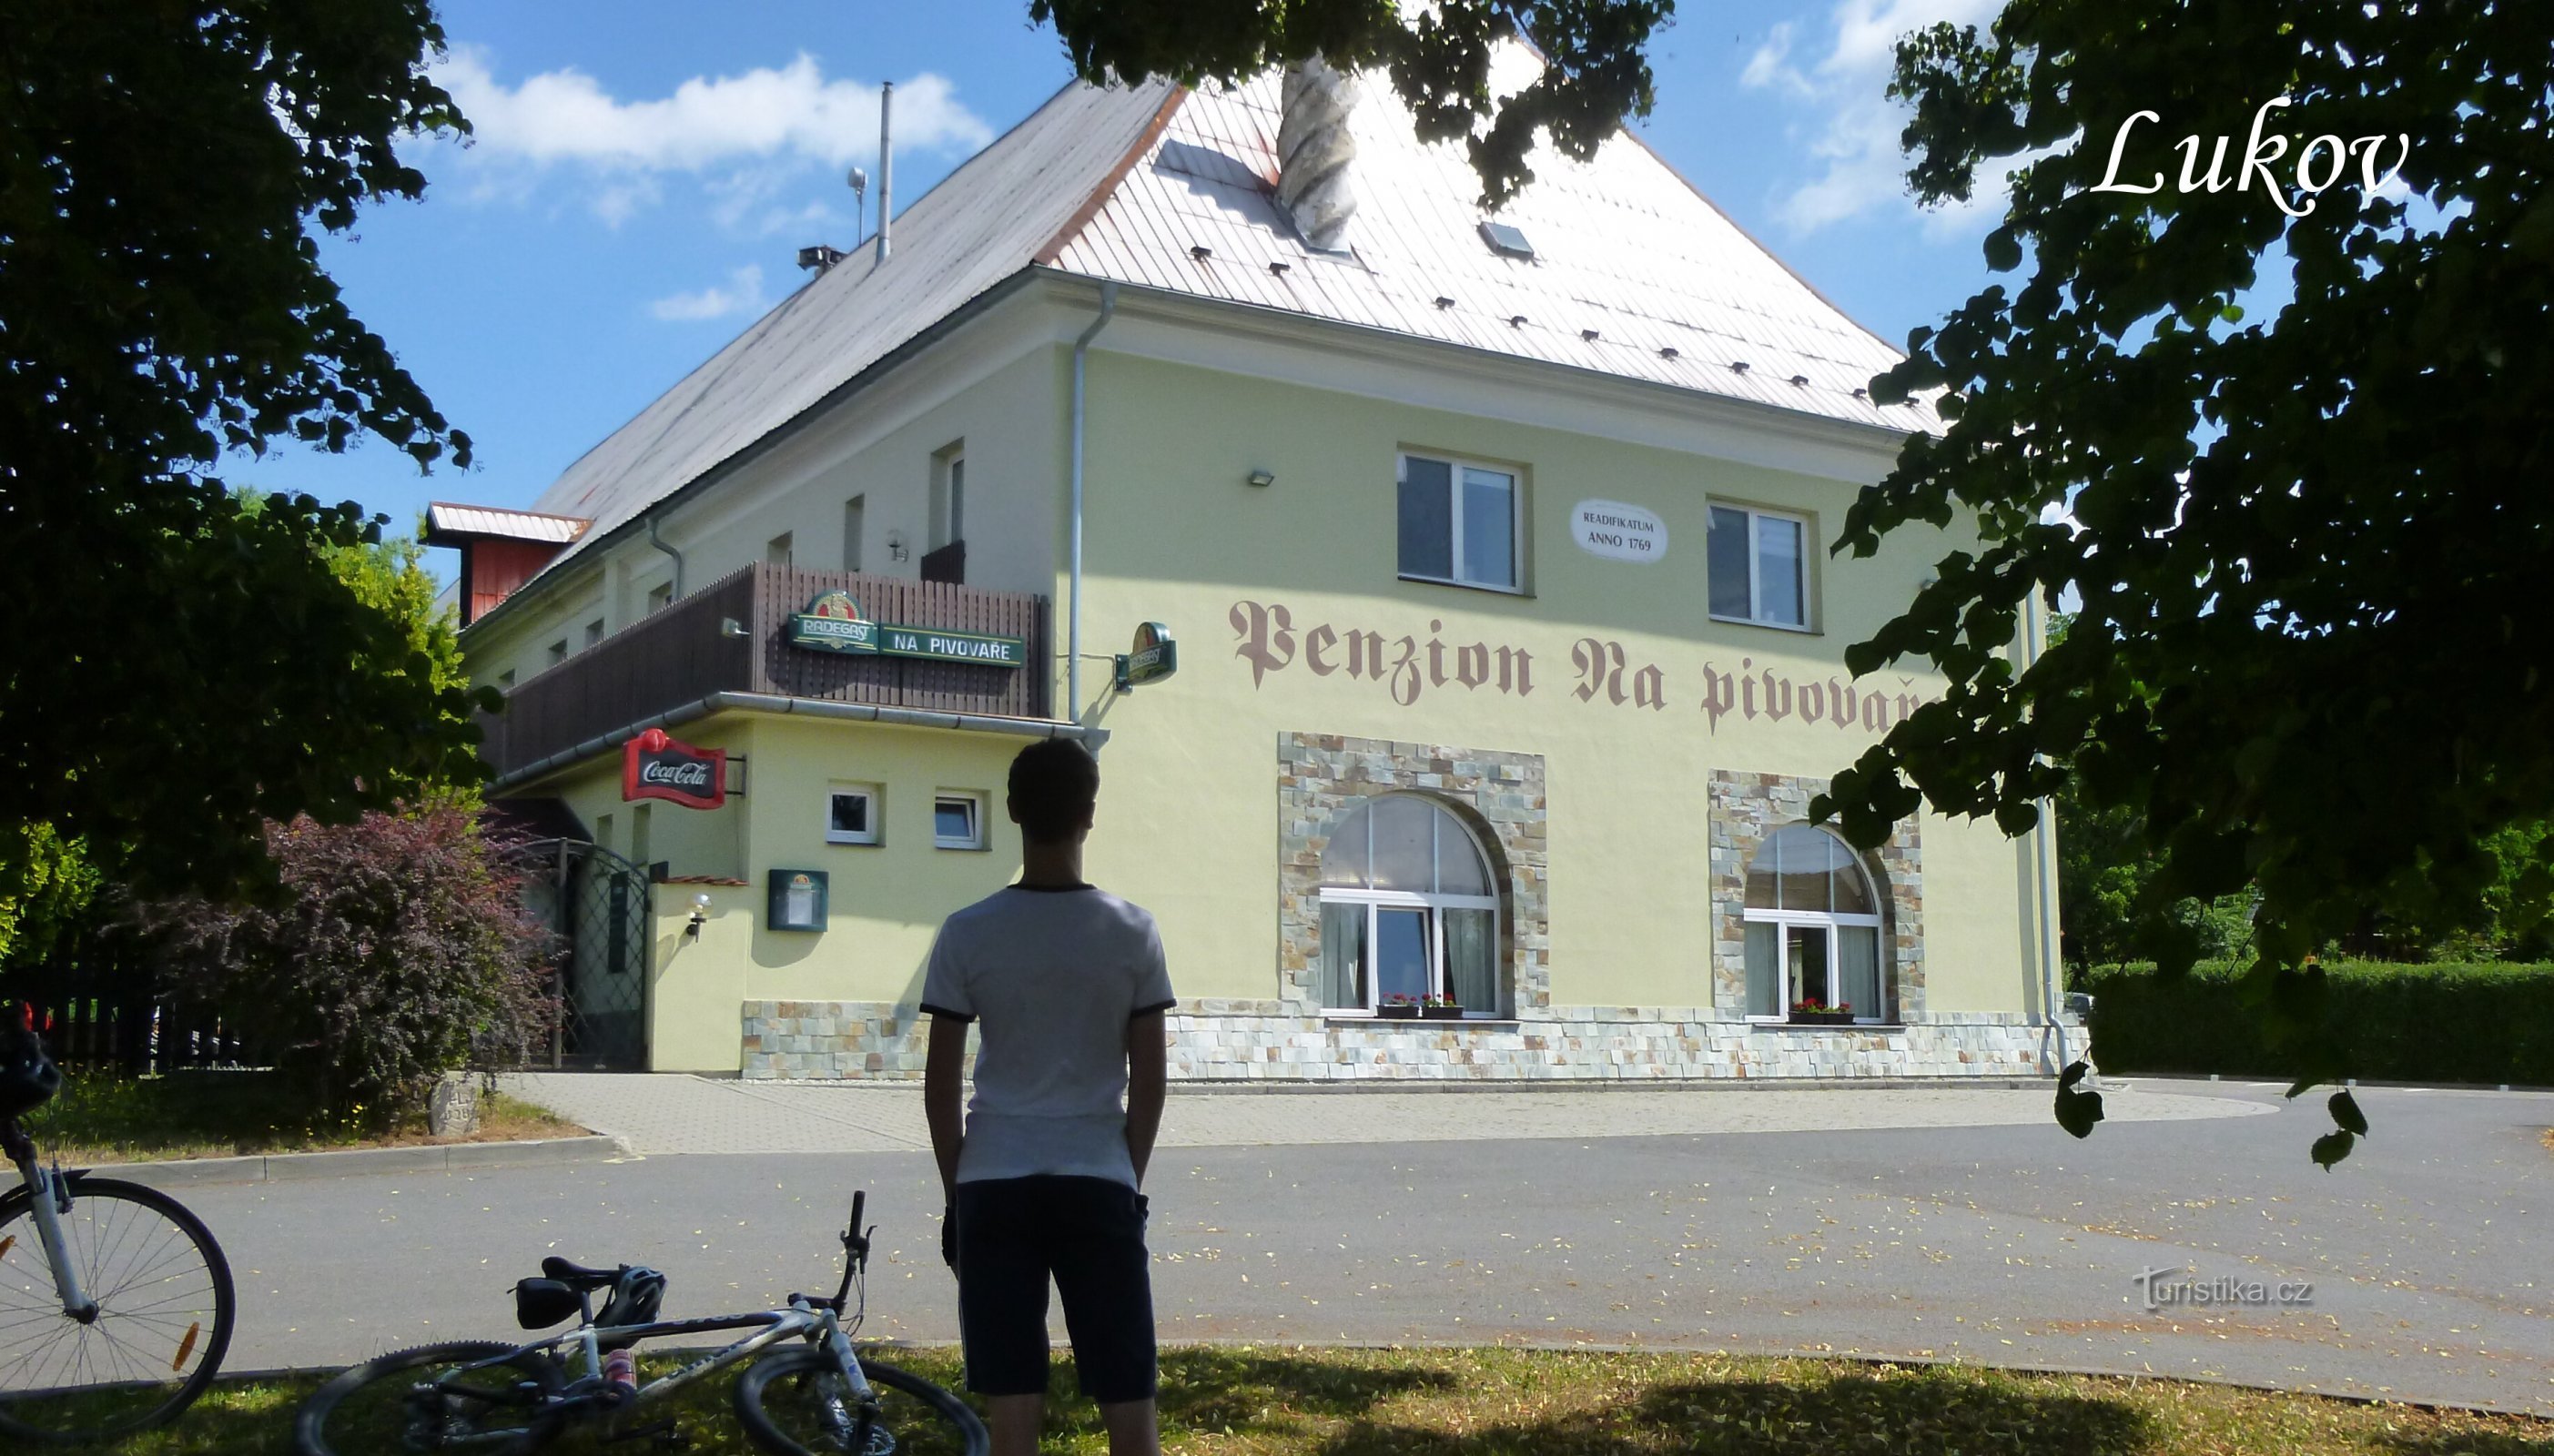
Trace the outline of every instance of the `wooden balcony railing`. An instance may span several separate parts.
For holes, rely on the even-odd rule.
[[[482,753],[501,778],[644,720],[679,710],[720,692],[805,698],[992,717],[1039,719],[1047,716],[1052,659],[1049,605],[1044,597],[907,580],[759,563],[711,584],[514,688],[503,715],[485,720]],[[823,592],[848,589],[871,620],[1024,639],[1027,661],[1018,667],[883,655],[839,654],[791,645],[788,620]],[[743,627],[743,635],[728,634],[730,620]]]

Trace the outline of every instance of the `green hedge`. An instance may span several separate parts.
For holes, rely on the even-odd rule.
[[[2326,1017],[2339,1045],[2348,1053],[2348,1074],[2370,1080],[2554,1085],[2554,964],[2327,962]],[[2095,1002],[2090,1025],[2093,1061],[2106,1072],[2179,1072],[2285,1077],[2298,1069],[2266,1044],[2260,1011],[2240,1001],[2240,963],[2202,963],[2184,977],[2165,981],[2145,964],[2097,967],[2087,977]]]

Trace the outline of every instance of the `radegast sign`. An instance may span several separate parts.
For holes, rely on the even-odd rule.
[[[1232,605],[1227,619],[1237,639],[1233,655],[1250,662],[1255,688],[1272,675],[1300,668],[1322,678],[1339,674],[1379,686],[1399,706],[1415,706],[1428,693],[1454,690],[1524,698],[1555,684],[1560,657],[1508,643],[1445,641],[1443,619],[1430,619],[1426,637],[1324,622],[1300,627],[1287,606],[1243,600]],[[1704,714],[1710,730],[1733,712],[1746,720],[1825,725],[1845,732],[1879,733],[1911,715],[1924,702],[1913,678],[1899,677],[1896,690],[1860,685],[1841,674],[1798,679],[1743,656],[1734,671],[1708,660],[1672,681],[1664,666],[1633,661],[1620,641],[1589,635],[1572,640],[1567,651],[1568,677],[1559,680],[1563,693],[1580,703],[1663,712],[1683,702]]]
[[[1114,655],[1114,684],[1122,692],[1172,677],[1178,668],[1177,645],[1168,627],[1162,622],[1149,621],[1138,624],[1129,653]]]
[[[691,809],[714,810],[723,806],[727,793],[727,755],[724,749],[701,749],[674,739],[661,728],[649,728],[630,739],[625,746],[624,800],[660,799]]]
[[[806,611],[792,616],[788,640],[794,645],[815,650],[852,654],[899,656],[1016,668],[1026,665],[1026,644],[1024,639],[949,629],[878,622],[865,618],[857,602],[847,591],[824,592],[811,601]]]

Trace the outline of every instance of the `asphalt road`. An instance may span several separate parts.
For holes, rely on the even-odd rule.
[[[1165,1341],[1553,1343],[1914,1356],[2238,1381],[2554,1413],[2554,1303],[2538,1286],[2552,1242],[2534,1208],[2549,1197],[2554,1095],[2363,1089],[2375,1134],[2328,1176],[2306,1158],[2324,1119],[2318,1098],[2264,1116],[2107,1125],[2079,1144],[2051,1125],[1164,1150],[1149,1180],[1159,1321]],[[183,1189],[230,1250],[244,1305],[232,1369],[340,1364],[397,1345],[509,1331],[511,1284],[553,1251],[584,1262],[646,1261],[670,1275],[669,1316],[757,1307],[795,1288],[831,1288],[836,1232],[853,1187],[867,1186],[878,1232],[868,1334],[922,1342],[955,1338],[954,1286],[937,1259],[938,1191],[927,1154],[663,1156],[612,1165]],[[2310,1301],[2293,1307],[2144,1306],[2138,1275],[2311,1285]],[[2179,1086],[2275,1104],[2274,1088]]]

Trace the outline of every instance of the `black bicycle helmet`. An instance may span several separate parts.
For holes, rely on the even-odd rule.
[[[15,1118],[45,1103],[58,1093],[61,1083],[60,1071],[48,1056],[42,1038],[33,1029],[22,1025],[0,1031],[0,1117]]]
[[[663,1274],[642,1266],[629,1266],[622,1271],[595,1321],[597,1327],[644,1324],[657,1319],[667,1282]]]

